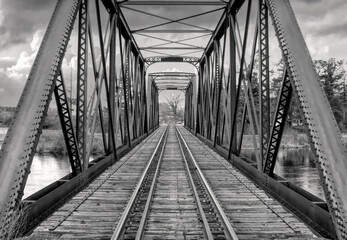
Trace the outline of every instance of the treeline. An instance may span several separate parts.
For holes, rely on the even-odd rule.
[[[327,97],[339,127],[341,131],[346,132],[347,127],[346,120],[346,111],[347,95],[346,97],[347,89],[345,79],[346,72],[344,68],[344,60],[338,60],[331,58],[327,60],[315,60],[314,63],[319,79]],[[300,104],[298,98],[296,94],[294,94],[292,99],[291,106],[289,113],[289,119],[291,122],[296,119],[303,120],[302,112],[297,109],[301,109]],[[278,95],[278,91],[274,95],[276,98]],[[283,65],[282,61],[277,65]],[[277,81],[281,81],[278,78]]]
[[[315,60],[314,63],[319,79],[328,99],[334,115],[341,131],[346,132],[347,127],[346,120],[347,90],[345,79],[346,72],[343,66],[345,61],[341,60],[338,60],[331,58],[328,60]],[[271,116],[275,112],[280,91],[285,65],[282,59],[281,61],[274,65],[276,66],[270,71],[270,108]],[[295,92],[292,98],[287,121],[289,127],[300,127],[304,121],[299,100],[297,95]],[[259,115],[259,89],[258,72],[253,71],[251,79],[252,91],[254,98],[254,103]],[[241,102],[243,105],[244,99],[244,91],[241,96]],[[254,69],[257,69],[258,63],[256,59]],[[240,112],[238,116],[240,122],[242,115]]]
[[[345,81],[345,76],[346,72],[343,66],[345,61],[332,58],[326,60],[317,60],[313,62],[315,66],[323,88],[328,99],[337,122],[342,132],[346,132],[347,126],[346,112],[347,102],[347,87]],[[159,113],[160,119],[160,123],[183,122],[183,109],[178,107],[179,103],[183,101],[179,94],[168,97],[166,103],[160,103]],[[270,72],[270,96],[271,112],[274,113],[277,104],[277,100],[282,80],[284,65],[284,63],[281,59]],[[300,109],[300,105],[296,94],[294,94],[292,100],[288,118],[288,122],[290,126],[295,122],[300,122],[304,120],[298,109]],[[50,109],[46,118],[44,125],[44,129],[60,129],[60,122],[56,109]],[[0,127],[7,127],[10,123],[14,113],[15,109],[14,107],[0,107]],[[258,72],[254,70],[251,78],[252,90],[254,97],[255,105],[259,107],[259,93]],[[254,65],[254,69],[257,69],[258,63],[259,65],[257,58]],[[244,92],[241,96],[241,104],[244,100]],[[73,110],[76,106],[71,100]],[[241,113],[240,112],[239,119],[243,118]],[[97,131],[99,131],[99,127],[97,127]]]

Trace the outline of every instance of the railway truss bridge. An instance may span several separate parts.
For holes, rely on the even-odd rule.
[[[347,171],[346,150],[327,98],[323,91],[289,0],[171,1],[58,0],[20,99],[0,152],[0,240],[21,237],[25,239],[311,239],[347,239],[347,199],[346,176]],[[274,169],[291,101],[294,97],[298,100],[326,200],[318,198],[275,174]],[[71,173],[23,200],[23,193],[50,104],[57,109],[71,167]],[[185,94],[184,126],[159,126],[159,95],[166,90],[179,90]],[[273,38],[283,64],[275,107],[271,109],[270,76]],[[75,91],[76,105],[73,112],[67,92],[67,83],[62,63],[73,48],[77,59],[77,74],[69,80]],[[250,158],[243,146],[246,137],[250,140],[255,158]],[[92,151],[96,138],[100,138],[102,155],[94,156]],[[168,71],[164,66],[184,66],[185,71]]]

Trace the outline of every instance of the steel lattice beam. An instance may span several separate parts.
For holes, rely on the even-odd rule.
[[[289,75],[292,79],[302,107],[309,131],[312,149],[315,155],[323,186],[328,205],[335,227],[339,239],[347,239],[347,218],[346,214],[347,206],[347,192],[346,185],[344,180],[347,172],[347,163],[345,160],[347,154],[346,150],[342,143],[339,130],[326,96],[323,89],[322,89],[306,45],[298,25],[292,9],[288,0],[267,0],[268,7],[280,42],[280,44],[289,73]],[[283,24],[288,22],[292,24]]]
[[[86,117],[87,115],[87,84],[88,62],[88,19],[88,0],[82,0],[80,7],[79,13],[78,34],[78,54],[77,67],[78,65],[77,74],[77,99],[76,132],[76,137],[80,154],[83,164],[83,168],[85,171],[88,167],[89,158],[87,160],[86,147],[86,129],[88,125]]]
[[[260,154],[262,155],[260,157],[263,163],[264,162],[267,149],[267,145],[269,140],[270,130],[270,94],[269,87],[270,89],[269,80],[269,48],[268,25],[268,13],[267,6],[264,0],[259,0],[258,28],[259,36],[259,99],[259,108],[260,112],[259,119],[260,124],[259,135],[259,143],[261,150]]]
[[[11,223],[11,218],[17,209],[23,194],[23,192],[35,151],[41,132],[45,118],[55,85],[55,81],[60,71],[60,67],[78,9],[79,4],[78,0],[65,1],[59,0],[47,28],[55,30],[46,32],[40,47],[27,81],[16,110],[16,114],[10,126],[3,143],[3,147],[0,153],[0,230],[0,238],[8,237],[6,234],[7,225]]]
[[[72,171],[74,175],[79,174],[82,170],[82,164],[80,160],[80,156],[74,131],[72,121],[71,114],[67,97],[62,73],[61,71],[58,77],[57,77],[55,90],[54,91],[58,112],[60,120],[65,141]]]
[[[282,81],[282,85],[279,96],[278,101],[271,132],[264,161],[264,173],[268,174],[272,177],[275,166],[278,152],[280,147],[281,139],[284,129],[292,96],[292,88],[290,79],[288,75],[287,71],[284,71],[283,79]]]

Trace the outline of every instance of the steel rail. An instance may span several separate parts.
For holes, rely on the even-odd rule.
[[[196,170],[200,177],[210,198],[213,201],[211,201],[218,213],[224,228],[225,232],[226,236],[227,234],[228,239],[237,240],[239,239],[236,234],[227,217],[212,190],[203,174],[194,157],[187,144],[178,128],[177,129],[177,133],[178,133],[183,144],[187,150],[188,153],[196,169]]]
[[[152,155],[139,181],[139,182],[134,190],[132,195],[122,215],[114,232],[110,240],[114,240],[121,239],[121,235],[124,231],[124,228],[130,214],[132,210],[140,190],[142,186],[149,169],[162,142],[164,137],[165,137],[163,145],[164,144],[166,143],[166,138],[168,134],[168,128],[167,126],[164,132],[161,136],[155,149],[154,150]],[[165,145],[164,145],[162,149],[160,156],[161,159],[163,151]],[[159,161],[158,164],[159,166]]]
[[[168,135],[168,128],[167,126],[166,133],[166,134],[161,151],[159,158],[153,178],[148,197],[145,205],[145,209],[144,210],[141,218],[140,223],[135,239],[137,240],[141,240],[147,223],[147,217],[149,213],[154,191],[156,185],[160,170],[162,160],[164,153]]]
[[[210,240],[213,240],[214,238],[208,222],[199,197],[193,178],[183,149],[182,144],[178,135],[178,131],[176,126],[175,128],[176,132],[175,130],[176,137],[178,141],[182,155],[185,165],[186,172],[188,176],[191,188],[192,188],[194,197],[197,205],[198,211],[204,226],[205,233],[205,237]]]

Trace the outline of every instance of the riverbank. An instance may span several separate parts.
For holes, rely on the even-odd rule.
[[[60,130],[43,130],[37,147],[36,152],[37,153],[41,155],[46,154],[51,154],[57,156],[62,156],[67,154],[65,142],[62,131]],[[92,150],[91,153],[93,155],[99,155],[103,153],[104,153],[102,138],[101,134],[96,133],[94,137]]]
[[[283,148],[301,148],[310,147],[308,137],[305,133],[300,133],[293,131],[289,132],[287,132],[283,134],[280,147]],[[253,140],[251,135],[246,135],[243,137],[242,148],[248,148],[252,149],[254,148],[253,144]],[[347,134],[342,134],[342,141],[345,146],[347,146]],[[258,137],[256,136],[257,141],[258,141]]]
[[[42,134],[39,141],[36,151],[39,155],[50,154],[60,156],[67,154],[66,149],[64,138],[61,130],[43,130]],[[293,131],[289,131],[283,134],[281,144],[281,148],[302,148],[309,147],[308,136],[304,133],[300,133]],[[94,137],[94,142],[91,154],[95,155],[99,155],[104,153],[102,136],[101,133],[96,133]],[[254,149],[252,135],[244,135],[243,139],[242,148],[245,149]],[[1,145],[6,133],[7,128],[0,128],[0,145]],[[344,144],[347,145],[347,134],[342,134],[342,139]],[[258,138],[256,137],[256,138],[258,142]]]

